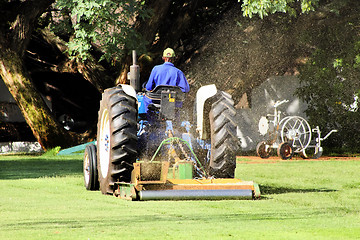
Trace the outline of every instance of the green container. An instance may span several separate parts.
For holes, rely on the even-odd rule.
[[[193,179],[193,163],[188,161],[181,161],[176,164],[171,168],[169,168],[168,177],[170,179]]]

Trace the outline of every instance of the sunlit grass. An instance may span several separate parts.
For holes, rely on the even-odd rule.
[[[253,180],[259,183],[264,197],[257,201],[244,200],[240,201],[161,201],[133,202],[122,200],[96,192],[86,191],[83,185],[82,166],[82,157],[53,157],[9,156],[0,158],[0,239],[246,239],[356,239],[360,234],[360,179],[358,175],[360,168],[360,161],[318,161],[314,162],[304,161],[291,161],[268,164],[238,164],[236,176],[245,180]]]

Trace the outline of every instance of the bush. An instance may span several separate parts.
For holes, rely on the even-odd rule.
[[[340,14],[335,20],[339,22],[324,25],[318,34],[311,33],[312,39],[308,38],[308,43],[315,45],[316,49],[308,61],[300,70],[300,76],[301,86],[297,91],[297,95],[308,104],[307,114],[314,125],[318,125],[325,134],[332,129],[339,129],[338,133],[323,143],[330,147],[349,152],[360,152],[360,113],[358,109],[360,92],[360,38],[355,27],[359,25],[359,20],[353,18],[353,23],[351,17],[347,17],[345,22]]]

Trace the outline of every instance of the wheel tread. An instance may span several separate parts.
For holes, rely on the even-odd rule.
[[[236,155],[240,147],[240,141],[236,135],[236,123],[235,121],[236,111],[234,107],[234,102],[231,97],[231,95],[220,91],[214,96],[215,100],[213,103],[209,114],[212,134],[211,135],[211,155],[209,167],[210,167],[210,174],[219,178],[233,178],[234,176],[236,165]]]
[[[113,186],[116,181],[130,182],[132,168],[137,156],[137,138],[136,134],[137,128],[137,113],[136,100],[132,97],[127,95],[120,86],[106,90],[103,95],[103,98],[100,104],[98,131],[101,125],[100,120],[102,108],[107,108],[109,113],[110,123],[110,132],[111,136],[110,147],[110,160],[108,174],[106,178],[100,178],[100,190],[105,194],[113,194]]]

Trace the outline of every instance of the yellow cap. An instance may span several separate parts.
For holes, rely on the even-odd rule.
[[[175,53],[173,49],[169,48],[165,49],[163,53],[163,57],[175,57]]]

